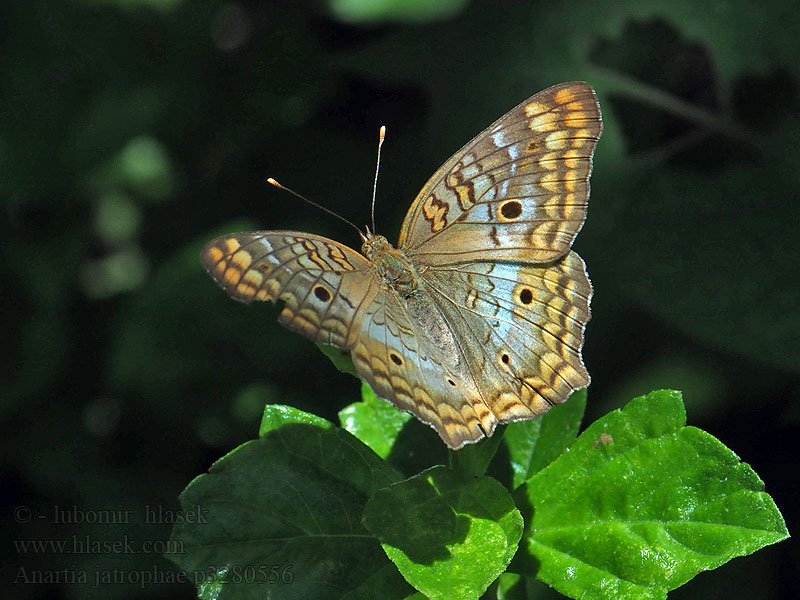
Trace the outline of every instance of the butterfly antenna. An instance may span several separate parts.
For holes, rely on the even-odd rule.
[[[355,229],[363,239],[363,235],[360,229],[353,223],[344,217],[338,214],[332,210],[315,202],[312,201],[291,189],[281,184],[271,177],[266,180],[267,182],[276,187],[283,190],[312,205],[343,221]]]
[[[375,219],[375,209],[378,175],[380,166],[381,150],[386,134],[386,126],[381,126],[379,133],[379,140],[377,154],[377,158],[374,182],[373,187],[372,205],[371,209],[372,231],[376,232]]]

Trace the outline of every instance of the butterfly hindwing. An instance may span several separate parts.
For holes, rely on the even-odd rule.
[[[567,256],[551,265],[529,265],[495,262],[463,264],[457,269],[431,268],[426,278],[431,294],[462,341],[462,352],[483,398],[501,423],[534,417],[548,410],[550,406],[565,401],[572,391],[589,385],[589,377],[581,358],[585,325],[590,318],[589,307],[592,290],[582,259],[571,251]]]
[[[357,372],[371,386],[378,396],[413,414],[421,421],[432,426],[450,448],[459,448],[466,443],[476,441],[494,430],[497,420],[484,402],[474,382],[467,374],[465,363],[448,361],[416,321],[411,319],[406,304],[395,294],[389,291],[379,293],[372,305],[369,317],[364,320],[360,337],[352,351],[352,359]]]
[[[554,86],[533,96],[502,117],[451,157],[431,178],[418,195],[404,221],[398,244],[420,263],[437,265],[490,260],[545,262],[557,259],[568,251],[585,218],[593,151],[602,129],[599,107],[593,89],[586,83],[572,82]]]
[[[361,329],[361,321],[378,291],[379,282],[370,263],[359,253],[337,242],[320,236],[290,231],[260,231],[234,234],[217,238],[207,244],[201,254],[201,259],[209,273],[234,299],[249,303],[255,300],[286,301],[278,320],[285,326],[317,342],[348,349],[352,347]]]

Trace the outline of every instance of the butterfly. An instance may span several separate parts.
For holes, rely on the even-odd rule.
[[[361,253],[326,237],[294,231],[260,231],[229,234],[210,241],[200,255],[209,274],[235,299],[249,303],[254,300],[285,301],[278,322],[316,342],[349,351],[356,371],[380,396],[434,428],[447,445],[454,450],[493,434],[497,424],[535,418],[590,383],[582,358],[584,331],[589,318],[592,287],[582,259],[570,248],[585,219],[593,153],[603,125],[594,89],[584,82],[568,82],[540,91],[503,116],[448,159],[422,188],[405,216],[396,249],[382,234],[362,233]]]

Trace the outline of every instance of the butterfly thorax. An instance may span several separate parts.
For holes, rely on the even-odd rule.
[[[376,267],[381,278],[386,285],[394,290],[402,297],[407,298],[416,292],[419,288],[419,274],[412,262],[402,250],[394,248],[385,237],[380,235],[368,234],[362,246],[362,252]]]

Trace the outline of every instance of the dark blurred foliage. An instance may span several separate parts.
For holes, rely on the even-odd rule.
[[[7,598],[192,598],[191,584],[140,584],[144,575],[167,578],[175,567],[159,555],[171,525],[148,522],[146,508],[176,511],[179,491],[226,451],[255,436],[264,403],[286,403],[334,420],[339,409],[358,399],[359,381],[338,372],[311,343],[278,327],[276,307],[234,304],[202,271],[197,251],[213,235],[251,228],[290,228],[328,235],[357,246],[352,229],[264,183],[269,175],[362,225],[368,217],[378,126],[388,125],[377,207],[378,229],[393,238],[416,191],[449,154],[522,99],[556,82],[582,78],[597,87],[606,128],[597,152],[589,219],[575,246],[586,261],[596,289],[584,356],[593,377],[587,419],[593,419],[637,395],[663,387],[683,390],[690,424],[705,428],[741,455],[762,476],[793,532],[799,517],[795,467],[800,422],[800,297],[797,243],[800,159],[800,22],[794,2],[532,2],[520,0],[427,3],[131,0],[10,0],[0,4],[0,197],[3,207],[2,415],[3,573]],[[669,597],[800,598],[798,546],[790,540],[701,576]],[[128,548],[72,552],[15,547],[16,540],[72,540],[130,542]],[[129,524],[56,523],[56,506],[85,522],[102,510],[130,511]],[[88,583],[26,585],[35,571],[59,571],[67,581],[85,571]],[[112,579],[95,589],[96,573]],[[29,521],[16,507],[31,509]]]

